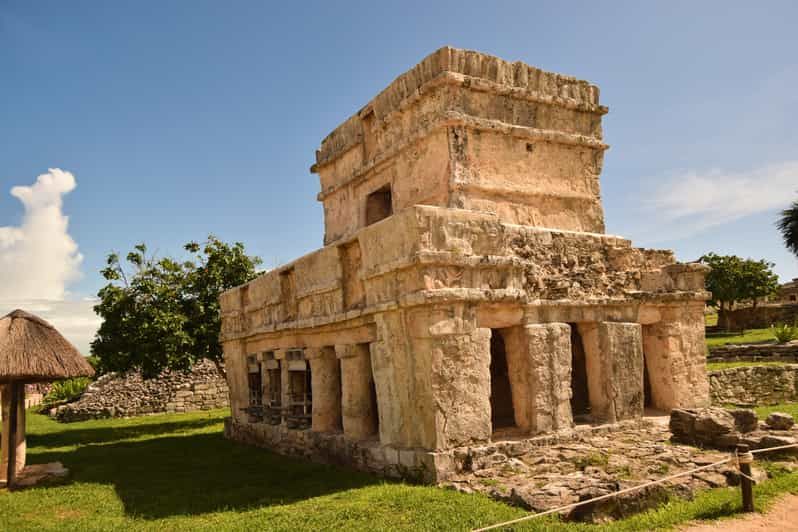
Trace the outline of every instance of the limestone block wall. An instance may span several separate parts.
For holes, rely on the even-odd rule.
[[[112,373],[101,376],[89,386],[79,400],[56,408],[52,414],[60,421],[68,422],[99,418],[126,417],[157,413],[178,412],[185,412],[227,407],[229,403],[228,385],[224,377],[219,374],[215,365],[209,361],[200,361],[190,372],[168,371],[153,379],[143,379],[140,373],[134,372],[123,374]]]
[[[710,348],[707,360],[711,362],[716,361],[749,361],[753,362],[758,361],[794,361],[798,362],[798,341],[794,341],[790,343],[781,345],[777,344],[765,344],[733,345],[719,346]]]
[[[710,371],[709,376],[710,395],[713,404],[721,405],[730,404],[746,404],[771,405],[798,400],[798,363],[781,366],[749,366]]]
[[[725,312],[726,325],[729,330],[737,330],[757,328],[765,328],[777,323],[783,323],[792,324],[798,321],[798,304],[792,303],[777,305],[759,305],[755,308],[751,307],[742,308]]]
[[[599,179],[606,145],[602,142],[601,117],[608,109],[598,104],[598,87],[574,78],[546,72],[519,62],[512,63],[485,54],[446,47],[435,52],[410,71],[401,76],[362,109],[323,140],[313,171],[319,173],[325,216],[325,245],[349,236],[367,224],[366,207],[368,194],[387,187],[392,191],[392,212],[420,204],[492,212],[508,223],[603,233],[604,219],[599,196]]]

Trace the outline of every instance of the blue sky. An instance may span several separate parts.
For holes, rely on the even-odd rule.
[[[708,251],[771,259],[783,281],[798,276],[798,261],[786,252],[773,225],[777,211],[798,196],[798,31],[798,2],[450,2],[352,3],[152,1],[128,2],[38,2],[0,0],[0,270],[3,264],[2,237],[23,224],[23,203],[9,192],[14,186],[30,186],[51,167],[71,172],[77,184],[59,183],[69,227],[59,226],[74,243],[70,257],[83,256],[72,272],[57,272],[53,278],[62,290],[45,288],[27,267],[0,273],[0,308],[21,299],[12,288],[34,283],[41,292],[34,298],[59,302],[40,307],[56,324],[82,331],[75,341],[85,347],[91,322],[89,298],[103,285],[98,273],[109,250],[125,251],[141,240],[162,255],[177,253],[183,242],[213,233],[225,240],[240,240],[271,267],[322,245],[322,211],[315,199],[319,182],[308,170],[321,139],[405,70],[442,45],[474,49],[595,82],[610,112],[604,119],[605,140],[612,146],[606,155],[601,185],[609,232],[632,238],[637,246],[674,248],[680,260],[691,260]]]

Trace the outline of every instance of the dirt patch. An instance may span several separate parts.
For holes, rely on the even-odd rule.
[[[723,520],[710,523],[693,524],[681,529],[681,532],[704,532],[729,531],[742,532],[775,531],[798,531],[798,523],[795,516],[798,515],[798,495],[788,495],[778,500],[765,514],[749,514],[739,518]]]
[[[74,519],[85,516],[85,512],[77,510],[71,509],[62,508],[57,508],[54,512],[55,519],[62,520]]]

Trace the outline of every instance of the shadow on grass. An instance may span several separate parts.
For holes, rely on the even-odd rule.
[[[224,510],[245,510],[268,505],[286,504],[330,493],[384,482],[367,474],[346,471],[339,468],[289,458],[264,450],[231,442],[218,433],[181,436],[172,436],[140,441],[83,446],[69,452],[43,452],[31,457],[37,463],[60,461],[72,472],[68,482],[112,484],[124,506],[126,514],[148,519],[162,518],[177,515],[192,515]],[[170,430],[174,430],[174,423],[170,423]]]
[[[143,423],[138,425],[80,428],[75,428],[67,426],[67,430],[47,433],[28,433],[27,438],[28,445],[33,447],[48,448],[82,445],[88,442],[102,444],[151,436],[156,436],[185,431],[192,431],[219,424],[221,420],[209,417],[209,418],[176,421],[172,420],[159,423]]]

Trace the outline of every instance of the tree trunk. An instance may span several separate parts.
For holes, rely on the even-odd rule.
[[[718,313],[718,321],[717,325],[720,330],[727,331],[729,328],[729,322],[725,302],[721,301]]]

